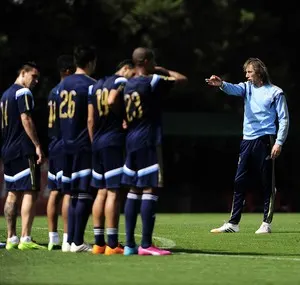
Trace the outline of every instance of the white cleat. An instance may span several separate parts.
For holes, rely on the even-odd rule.
[[[69,243],[65,242],[66,243],[63,243],[61,248],[62,252],[70,252],[71,248],[71,245]]]
[[[91,252],[92,250],[92,249],[91,245],[84,243],[80,245],[76,246],[77,245],[73,242],[71,245],[71,247],[70,251],[73,252]]]
[[[267,234],[271,233],[271,225],[269,223],[263,222],[260,227],[255,233],[256,234]]]
[[[239,225],[236,225],[231,223],[227,223],[225,222],[221,227],[213,229],[209,232],[214,233],[232,233],[239,232]]]

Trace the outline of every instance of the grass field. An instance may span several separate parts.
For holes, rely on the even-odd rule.
[[[300,214],[276,214],[273,223],[273,233],[269,235],[254,235],[255,230],[260,226],[262,214],[244,214],[240,226],[241,232],[232,234],[212,234],[208,231],[213,227],[221,225],[224,220],[228,218],[228,214],[158,214],[155,232],[155,243],[159,246],[170,248],[174,254],[170,256],[95,256],[89,253],[63,253],[59,251],[29,251],[23,252],[19,250],[8,251],[0,249],[0,285],[9,284],[15,285],[20,284],[36,285],[49,284],[75,285],[80,284],[137,284],[141,285],[148,284],[249,284],[253,285],[258,284],[300,284]],[[37,217],[34,223],[33,238],[42,244],[47,244],[48,236],[46,217]],[[5,242],[5,224],[4,219],[0,218],[0,240]],[[90,220],[86,233],[86,241],[93,243],[92,225]],[[124,243],[124,220],[122,215],[120,223],[120,241]],[[139,240],[141,228],[139,223],[137,231],[137,240]]]

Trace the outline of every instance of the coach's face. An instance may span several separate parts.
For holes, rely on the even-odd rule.
[[[23,71],[22,77],[23,85],[28,88],[31,89],[33,89],[38,82],[39,74],[38,70],[35,68],[31,69],[33,70],[27,71]]]

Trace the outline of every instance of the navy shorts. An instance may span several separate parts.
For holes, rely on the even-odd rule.
[[[85,192],[89,192],[91,191],[90,187],[91,173],[92,172],[91,167],[91,151],[82,150],[82,151],[72,154],[63,154],[63,163],[62,188],[62,193]]]
[[[40,167],[41,166],[37,165],[35,156],[27,156],[25,157],[20,157],[10,161],[4,163],[4,178],[6,185],[6,190],[9,191],[40,191],[40,177],[41,179]]]
[[[153,147],[142,148],[132,152],[127,153],[125,164],[123,168],[124,173],[122,178],[122,182],[124,185],[133,186],[140,188],[155,188],[163,186],[162,163],[162,156],[161,147],[157,147],[153,146]]]
[[[63,166],[63,158],[62,153],[61,155],[51,156],[49,156],[48,163],[48,189],[51,190],[56,190],[60,191],[61,189],[61,182],[63,171],[62,172]]]
[[[92,160],[92,165],[93,165],[91,186],[100,189],[115,189],[121,187],[121,180],[123,172],[124,156],[124,148],[119,146],[110,146],[112,147],[107,147],[97,151],[93,151]]]

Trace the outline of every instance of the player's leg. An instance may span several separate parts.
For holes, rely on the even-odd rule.
[[[105,237],[104,232],[105,234],[105,211],[104,213],[107,191],[104,187],[104,173],[101,154],[101,151],[93,151],[92,156],[92,169],[93,167],[92,173],[91,186],[98,190],[95,199],[93,203],[92,211],[93,225],[93,229],[95,241],[92,251],[93,254],[103,254],[105,250],[106,246]]]
[[[250,165],[251,161],[252,150],[254,142],[252,141],[242,140],[240,147],[240,152],[238,164],[234,182],[234,190],[231,213],[229,221],[223,224],[221,227],[212,229],[211,232],[214,233],[230,233],[239,232],[239,222],[240,222],[244,204],[246,192],[248,186],[249,180]]]
[[[68,235],[68,210],[70,205],[70,201],[71,197],[69,193],[65,193],[64,195],[63,193],[62,205],[61,214],[62,212],[63,226],[63,241],[62,246],[66,245],[67,247]]]
[[[50,191],[47,203],[47,214],[49,242],[48,243],[48,250],[57,249],[60,243],[58,231],[58,220],[59,206],[62,198],[61,189],[59,185],[58,179],[59,173],[62,174],[62,164],[61,166],[62,160],[61,156],[52,156],[50,151],[48,166],[48,188]]]
[[[23,195],[23,198],[21,208],[22,231],[21,236],[21,242],[24,241],[31,241],[31,234],[32,226],[35,214],[35,207],[38,193],[33,191],[25,191]]]
[[[71,245],[73,242],[75,227],[75,209],[77,201],[77,193],[72,193],[71,188],[71,182],[73,162],[73,155],[69,154],[64,154],[62,157],[63,164],[62,166],[61,189],[65,199],[66,194],[70,196],[69,203],[64,203],[64,199],[62,206],[62,212],[64,216],[67,216],[67,238],[66,242],[63,242],[62,247],[62,252],[70,252]]]
[[[83,150],[73,155],[73,166],[71,178],[71,187],[72,191],[77,193],[77,202],[74,204],[75,208],[75,226],[74,233],[73,242],[71,246],[71,252],[78,252],[91,251],[91,247],[84,242],[84,236],[87,223],[92,210],[92,206],[94,198],[90,184],[92,170],[91,169],[92,164],[91,161],[91,155],[90,151],[85,151]]]
[[[162,167],[160,164],[162,162],[161,153],[161,149],[154,147],[149,147],[137,151],[137,187],[143,188],[143,192],[141,200],[141,207],[142,231],[142,238],[141,245],[138,250],[139,255],[168,255],[172,253],[170,251],[164,250],[154,246],[152,238],[155,224],[156,213],[156,209],[158,198],[158,190],[163,186],[161,181],[162,177],[161,171]]]
[[[263,189],[264,205],[263,221],[259,229],[254,233],[258,234],[262,234],[271,233],[271,224],[273,217],[276,191],[275,184],[275,161],[270,158],[270,153],[275,141],[272,136],[267,135],[259,138],[256,143],[254,151],[255,157],[255,165],[261,178],[262,186]]]
[[[4,209],[4,213],[6,221],[7,229],[7,236],[6,249],[8,250],[12,249],[17,248],[19,241],[19,239],[17,235],[16,228],[17,215],[18,203],[21,199],[22,197],[22,193],[14,191],[9,191],[5,202]]]
[[[135,239],[135,230],[138,216],[140,212],[141,199],[142,189],[138,189],[136,186],[137,176],[136,165],[135,160],[136,152],[129,152],[127,154],[125,163],[123,169],[122,184],[126,185],[131,190],[128,191],[124,209],[125,220],[126,240],[124,250],[124,255],[128,255],[137,254],[138,251]]]
[[[107,147],[102,150],[102,159],[104,170],[104,177],[105,185],[107,189],[107,196],[105,204],[105,217],[106,223],[107,245],[105,251],[105,255],[119,254],[123,254],[123,248],[119,244],[118,234],[119,212],[119,200],[121,184],[121,180],[123,172],[123,165],[124,163],[123,152],[124,154],[123,147]]]
[[[36,160],[34,156],[32,156],[23,158],[19,164],[28,167],[20,173],[19,178],[16,182],[16,188],[24,191],[21,207],[21,215],[22,229],[20,241],[18,248],[22,250],[35,249],[46,249],[45,247],[41,246],[36,243],[32,241],[31,234],[33,222],[35,215],[36,203],[38,195],[40,188],[40,167],[36,164]]]
[[[59,207],[61,199],[61,194],[60,192],[56,190],[51,190],[49,196],[47,203],[47,215],[48,227],[49,237],[48,250],[51,250],[58,246],[60,241],[59,242],[58,225],[58,217]]]
[[[15,233],[15,220],[17,208],[17,202],[23,197],[21,205],[21,218],[22,228],[20,242],[18,245],[18,249],[35,249],[44,248],[31,241],[31,231],[33,219],[35,212],[35,204],[37,193],[39,190],[40,174],[40,170],[33,157],[19,157],[4,165],[4,177],[8,191],[14,190],[15,196],[13,193],[8,195],[8,199],[5,208],[6,217],[10,219],[10,222],[12,231],[11,235]],[[10,244],[8,241],[7,248],[8,248]],[[18,241],[16,237],[14,241]]]
[[[105,251],[106,246],[105,237],[105,209],[105,203],[107,195],[107,190],[105,189],[99,189],[97,193],[97,195],[94,201],[92,210],[93,224],[93,230],[95,239],[95,243],[92,250],[93,254],[103,254]]]

